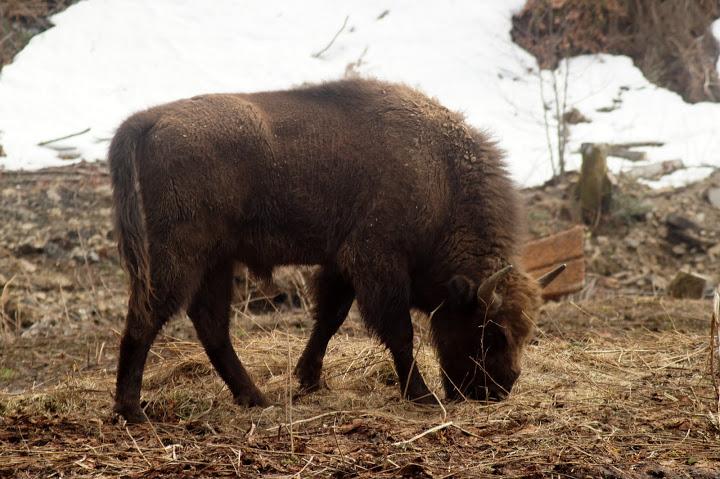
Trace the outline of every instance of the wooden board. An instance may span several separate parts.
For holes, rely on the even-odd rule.
[[[576,226],[565,231],[527,243],[523,252],[523,265],[530,275],[536,278],[549,271],[558,265],[563,263],[567,264],[567,269],[554,280],[548,287],[543,290],[543,297],[547,299],[554,298],[581,290],[585,284],[584,236],[586,229],[582,226]]]

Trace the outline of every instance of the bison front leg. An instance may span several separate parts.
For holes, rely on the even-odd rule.
[[[343,323],[346,318],[355,296],[352,286],[338,272],[328,268],[324,268],[317,273],[314,279],[314,294],[315,304],[314,315],[315,323],[310,337],[304,351],[299,360],[295,369],[295,375],[299,378],[301,387],[303,392],[310,392],[318,389],[321,385],[321,374],[323,361],[329,341]]]
[[[258,389],[241,363],[233,348],[229,333],[229,318],[232,295],[232,285],[233,265],[231,261],[226,261],[206,274],[202,285],[196,294],[187,313],[194,325],[200,340],[211,362],[232,393],[236,403],[246,406],[266,406],[270,403]]]
[[[380,268],[376,265],[354,272],[353,280],[359,308],[366,325],[382,342],[392,354],[402,396],[416,403],[435,404],[436,400],[427,387],[417,367],[413,353],[413,328],[409,311],[409,279],[403,267],[392,262],[382,262]]]

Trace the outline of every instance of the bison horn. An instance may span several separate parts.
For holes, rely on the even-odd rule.
[[[542,276],[537,280],[541,288],[545,288],[565,270],[567,266],[566,264],[562,264]]]
[[[492,305],[495,310],[502,304],[502,298],[494,292],[499,282],[514,268],[511,264],[496,272],[482,282],[477,291],[477,295],[478,301],[488,306]]]

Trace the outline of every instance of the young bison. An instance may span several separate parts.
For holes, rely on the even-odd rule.
[[[414,362],[410,307],[431,314],[431,327],[448,398],[502,399],[520,374],[520,354],[531,331],[540,296],[538,284],[519,270],[506,267],[517,262],[521,218],[519,202],[498,150],[486,136],[466,125],[461,117],[409,87],[368,80],[348,80],[277,92],[203,95],[163,105],[133,115],[119,127],[109,151],[120,253],[130,277],[130,297],[125,331],[120,346],[115,410],[131,422],[145,419],[139,400],[144,366],[150,345],[167,319],[185,308],[211,361],[239,404],[250,406],[269,404],[243,367],[232,346],[228,332],[234,263],[244,262],[256,276],[270,278],[274,266],[290,264],[320,265],[315,281],[315,327],[295,371],[305,391],[318,388],[326,345],[344,320],[355,298],[367,327],[391,351],[403,396],[418,403],[435,402]]]

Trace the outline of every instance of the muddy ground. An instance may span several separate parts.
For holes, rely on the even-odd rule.
[[[524,361],[524,372],[509,399],[499,404],[463,403],[425,409],[399,400],[389,355],[363,330],[355,311],[330,345],[324,374],[331,389],[293,399],[297,383],[289,374],[302,349],[310,324],[303,274],[281,272],[276,289],[258,286],[238,272],[232,331],[236,348],[258,383],[276,405],[267,409],[238,408],[203,354],[186,317],[171,322],[153,348],[143,392],[149,424],[128,426],[111,414],[115,364],[125,302],[125,279],[119,265],[112,232],[109,178],[104,164],[81,164],[36,173],[0,172],[0,282],[3,317],[0,329],[0,477],[210,476],[273,477],[720,477],[720,421],[708,369],[710,300],[673,300],[663,296],[664,287],[680,268],[708,275],[711,284],[717,281],[718,209],[706,200],[707,189],[720,185],[720,175],[681,190],[657,191],[619,184],[619,206],[587,239],[588,287],[573,297],[546,305],[538,322],[538,333]],[[539,237],[570,225],[565,201],[574,178],[570,176],[527,192],[531,234]],[[442,397],[437,366],[427,341],[426,318],[416,317],[418,359],[431,387]],[[675,213],[702,226],[689,229],[697,242],[688,244],[668,230],[668,218]]]

